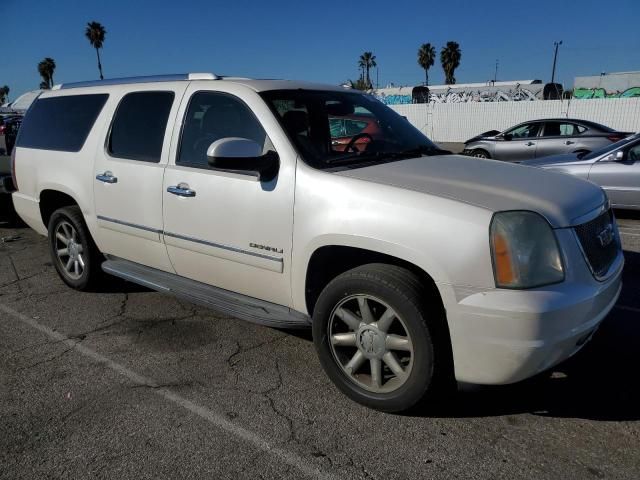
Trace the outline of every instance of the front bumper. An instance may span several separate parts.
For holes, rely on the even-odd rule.
[[[461,382],[480,384],[509,384],[525,379],[550,368],[576,353],[591,337],[617,301],[622,287],[621,279],[622,267],[620,263],[620,268],[605,282],[567,283],[526,291],[494,289],[490,291],[457,293],[459,301],[447,309],[453,351],[456,379]]]

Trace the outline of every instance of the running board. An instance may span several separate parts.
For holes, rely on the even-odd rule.
[[[212,286],[170,273],[118,258],[110,257],[102,265],[102,269],[107,273],[163,293],[168,293],[183,299],[250,322],[271,327],[292,329],[307,328],[311,327],[311,320],[309,316],[286,307]]]

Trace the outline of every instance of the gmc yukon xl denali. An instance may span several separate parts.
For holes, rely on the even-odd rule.
[[[14,153],[14,206],[24,221],[47,238],[55,267],[65,283],[78,290],[93,288],[104,272],[271,327],[311,328],[321,365],[338,388],[357,402],[385,411],[404,411],[456,380],[476,384],[506,384],[528,378],[571,356],[587,342],[615,303],[621,288],[622,252],[615,220],[603,190],[591,183],[562,174],[501,162],[446,154],[407,121],[369,95],[343,88],[287,81],[251,80],[203,73],[64,84],[42,94],[26,114]],[[377,125],[374,134],[356,131],[337,145],[330,127],[342,118],[357,122]]]

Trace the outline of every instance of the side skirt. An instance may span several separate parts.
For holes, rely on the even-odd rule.
[[[312,324],[309,316],[289,308],[199,282],[171,273],[166,272],[115,257],[109,257],[102,265],[102,269],[107,273],[160,292],[171,294],[186,300],[212,309],[221,313],[229,314],[241,319],[254,323],[271,327],[292,329],[309,328]]]

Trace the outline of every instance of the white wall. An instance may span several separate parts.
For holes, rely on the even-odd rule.
[[[393,105],[389,107],[407,117],[411,123],[421,130],[431,139],[437,142],[462,142],[474,136],[489,130],[503,130],[518,123],[541,118],[565,117],[589,120],[623,131],[640,131],[640,98],[632,98],[620,99],[611,98],[607,99],[527,101],[515,102],[477,102],[442,104],[427,104]]]

